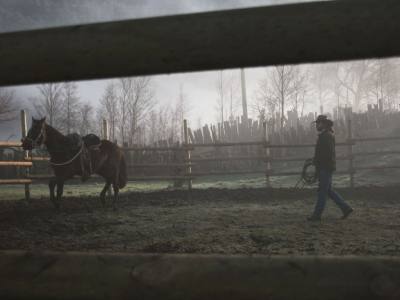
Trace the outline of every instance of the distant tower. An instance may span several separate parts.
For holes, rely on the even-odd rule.
[[[248,119],[247,106],[247,100],[246,89],[245,74],[244,69],[241,69],[241,83],[242,95],[242,99],[243,117],[243,122],[246,122],[246,124]]]

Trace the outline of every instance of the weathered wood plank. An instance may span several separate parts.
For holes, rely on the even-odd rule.
[[[7,299],[144,299],[264,299],[313,299],[317,300],[376,299],[400,299],[400,259],[396,257],[292,257],[197,255],[128,254],[80,253],[28,253],[21,251],[2,251],[0,257],[0,299]]]
[[[117,77],[244,67],[326,61],[396,56],[400,54],[400,40],[398,36],[400,29],[400,2],[396,0],[365,0],[361,1],[331,1],[274,6],[201,13],[75,26],[11,33],[0,34],[0,85],[29,84],[43,82]]]

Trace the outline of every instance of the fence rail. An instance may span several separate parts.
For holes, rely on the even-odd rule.
[[[0,179],[0,185],[13,185],[28,184],[32,184],[32,180],[28,179]]]
[[[32,156],[28,157],[23,158],[28,161],[48,161],[51,159],[48,157],[37,157]]]
[[[16,147],[20,147],[22,146],[21,142],[13,141],[0,141],[0,148]]]
[[[0,161],[0,167],[3,166],[15,166],[26,167],[30,167],[32,166],[32,162],[28,162],[24,161],[25,162],[17,161]]]

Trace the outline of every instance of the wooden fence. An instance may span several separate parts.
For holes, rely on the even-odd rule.
[[[2,34],[0,41],[2,71],[0,75],[0,85],[130,76],[201,70],[348,59],[395,56],[400,54],[399,29],[399,2],[394,0],[386,1],[371,0],[360,6],[358,1],[332,1],[230,11],[146,19]],[[210,257],[178,256],[170,258],[160,255],[147,258],[106,257],[95,254],[79,254],[42,256],[36,252],[11,255],[0,253],[1,264],[4,275],[0,281],[1,298],[14,298],[27,299],[38,298],[93,299],[108,295],[112,298],[128,299],[137,298],[226,299],[265,299],[269,298],[290,299],[399,299],[399,263],[397,259],[381,258],[291,258],[287,260],[281,258],[235,257]],[[346,147],[353,147],[352,142],[363,142],[351,139]],[[264,150],[273,149],[263,140]],[[190,147],[185,143],[185,152]],[[94,275],[106,275],[101,278]]]
[[[281,167],[272,167],[277,163],[283,163],[302,162],[311,156],[273,156],[273,149],[295,149],[297,153],[302,149],[308,149],[316,147],[313,143],[285,144],[270,143],[267,122],[263,123],[263,135],[259,141],[239,142],[219,142],[215,139],[213,143],[193,143],[190,137],[190,130],[185,119],[184,124],[184,143],[180,145],[161,147],[123,147],[127,160],[129,170],[135,170],[129,173],[128,181],[142,181],[161,180],[174,181],[174,186],[181,186],[186,182],[189,190],[191,190],[193,179],[206,176],[260,174],[265,176],[267,187],[271,187],[271,176],[295,176],[300,174],[301,168],[290,171],[283,171]],[[337,156],[337,161],[347,161],[347,167],[343,170],[338,170],[338,174],[347,174],[349,178],[349,187],[355,187],[354,175],[357,171],[366,170],[391,169],[400,168],[400,165],[387,165],[355,166],[354,161],[357,157],[372,155],[386,155],[400,154],[400,150],[370,151],[354,152],[354,145],[366,142],[376,142],[400,140],[400,136],[384,137],[354,138],[350,118],[347,122],[347,140],[335,144],[339,148],[344,149],[344,154]],[[0,161],[0,168],[13,166],[20,169],[20,178],[8,179],[0,179],[0,184],[24,184],[26,200],[30,199],[30,184],[49,179],[53,175],[46,174],[42,175],[32,174],[30,170],[39,163],[46,163],[49,157],[38,157],[27,151],[23,151],[23,160]],[[27,131],[25,111],[21,111],[21,136],[26,136]],[[0,142],[0,148],[21,148],[21,142]],[[217,167],[227,163],[236,163],[241,163],[240,167],[231,169]],[[105,119],[103,123],[102,136],[104,140],[108,138],[108,125]],[[245,155],[232,155],[231,151],[224,151],[224,149],[244,149]],[[155,158],[159,161],[145,162],[145,156]],[[147,170],[143,175],[140,170]],[[99,177],[93,176],[94,181]],[[255,167],[250,162],[255,162]]]

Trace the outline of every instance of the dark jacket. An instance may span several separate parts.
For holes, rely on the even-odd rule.
[[[315,150],[314,160],[313,161],[316,167],[317,171],[322,169],[327,171],[332,172],[336,170],[336,165],[335,142],[335,137],[333,131],[329,130],[324,130],[319,134]]]

